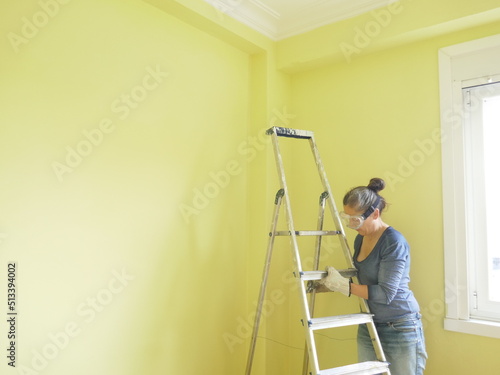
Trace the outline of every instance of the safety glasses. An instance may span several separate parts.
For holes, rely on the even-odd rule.
[[[359,215],[349,215],[344,212],[340,212],[340,216],[345,225],[349,228],[356,230],[362,226],[364,222],[375,210],[377,208],[380,201],[380,197],[377,197],[376,202],[366,210],[363,214]]]

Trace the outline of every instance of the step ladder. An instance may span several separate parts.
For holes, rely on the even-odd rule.
[[[313,132],[302,130],[277,127],[273,127],[267,130],[267,134],[271,136],[281,187],[276,194],[275,203],[258,303],[254,323],[246,370],[246,375],[251,375],[253,361],[267,283],[275,237],[280,236],[286,236],[290,237],[294,267],[294,274],[299,287],[302,311],[302,322],[306,338],[303,373],[313,375],[360,375],[383,374],[390,375],[389,366],[387,362],[366,300],[353,296],[359,299],[361,313],[347,315],[324,317],[313,317],[316,289],[316,282],[327,275],[326,271],[318,270],[320,255],[321,243],[323,236],[337,236],[340,240],[341,246],[348,268],[338,271],[345,277],[351,277],[357,282],[357,274],[349,247],[331,191],[330,187],[315,141]],[[324,190],[320,197],[318,221],[316,230],[296,230],[294,224],[281,153],[279,146],[279,137],[286,137],[305,140],[309,141]],[[328,369],[320,369],[316,347],[314,332],[318,330],[361,324],[366,324],[377,356],[377,361],[364,362]],[[303,270],[299,250],[297,236],[316,236],[315,253],[313,265],[314,270]],[[280,209],[284,200],[288,230],[278,232],[277,227]],[[323,230],[325,207],[328,204],[336,230]]]

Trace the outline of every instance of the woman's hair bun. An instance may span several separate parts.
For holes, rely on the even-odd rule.
[[[385,182],[383,179],[379,178],[372,178],[369,183],[367,187],[369,189],[377,193],[385,188]]]

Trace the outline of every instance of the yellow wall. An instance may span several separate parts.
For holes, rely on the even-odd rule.
[[[251,324],[263,265],[274,195],[278,188],[274,158],[263,129],[277,125],[315,130],[337,200],[353,185],[363,184],[374,175],[393,179],[385,194],[392,205],[386,220],[405,233],[413,247],[412,286],[423,308],[429,349],[429,374],[490,372],[498,346],[495,340],[446,332],[442,329],[444,276],[443,269],[439,144],[434,144],[416,168],[405,170],[405,163],[426,144],[439,124],[437,50],[441,47],[500,32],[497,24],[479,25],[497,16],[494,1],[470,3],[465,7],[443,3],[431,21],[421,15],[431,6],[426,0],[401,2],[405,9],[365,48],[347,62],[339,51],[339,42],[352,40],[354,27],[371,21],[366,15],[280,42],[272,42],[201,1],[119,0],[36,0],[0,6],[3,37],[0,41],[0,229],[1,303],[6,304],[7,262],[17,262],[17,315],[16,370],[1,361],[2,374],[236,374],[244,372]],[[253,374],[301,373],[303,341],[286,240],[276,244],[266,312],[258,343]],[[297,204],[300,225],[315,225],[318,190],[296,174],[289,180],[307,200]],[[346,361],[356,358],[352,330],[319,339],[321,354],[337,353]],[[296,151],[290,143],[283,150],[297,173],[303,165],[304,150]],[[320,310],[337,300],[345,311],[355,306],[331,295],[319,301]],[[327,242],[326,251],[337,263],[338,245]],[[7,334],[2,327],[0,346],[7,347]],[[327,358],[325,365],[334,365],[337,358]]]
[[[248,137],[257,135],[250,122],[255,98],[252,75],[264,75],[252,68],[254,58],[241,49],[142,1],[74,1],[34,1],[1,5],[2,35],[1,43],[0,182],[1,279],[0,298],[5,312],[7,261],[17,262],[18,308],[17,366],[25,373],[56,374],[95,374],[236,373],[245,359],[246,345],[239,344],[232,354],[222,336],[236,327],[236,317],[247,315],[246,272],[249,256],[248,159],[263,150],[262,141],[251,143]],[[2,355],[1,374],[17,374]],[[7,334],[2,323],[1,346],[5,349]]]

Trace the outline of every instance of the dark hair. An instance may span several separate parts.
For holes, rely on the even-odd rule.
[[[343,200],[343,205],[353,207],[357,211],[365,212],[370,206],[374,206],[379,198],[379,201],[377,205],[374,209],[379,209],[381,213],[385,208],[387,204],[384,198],[377,193],[385,188],[385,183],[383,179],[379,178],[372,178],[367,186],[360,186],[353,188],[346,193]]]

